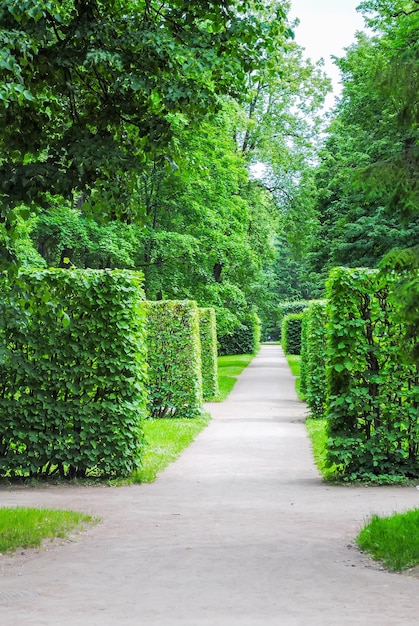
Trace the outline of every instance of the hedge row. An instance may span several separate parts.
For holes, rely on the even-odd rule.
[[[240,326],[232,332],[219,337],[219,342],[218,351],[220,355],[249,354],[253,354],[257,353],[260,347],[261,325],[259,317],[254,313],[250,313],[242,317],[240,322]]]
[[[311,301],[308,308],[303,316],[302,331],[301,366],[300,389],[311,411],[313,417],[324,417],[327,403],[327,381],[326,377],[327,345],[326,327],[327,317],[327,301]]]
[[[312,303],[305,315],[303,330],[303,388],[313,415],[320,416],[324,412],[328,418],[328,462],[346,479],[382,480],[383,476],[401,476],[415,478],[419,476],[419,375],[417,365],[407,357],[405,327],[393,296],[393,277],[374,270],[364,269],[333,268],[327,287],[328,303]],[[418,337],[411,337],[412,345]]]
[[[302,300],[300,301],[284,301],[279,304],[277,308],[277,326],[279,330],[280,334],[279,340],[282,341],[282,326],[283,320],[287,315],[294,314],[303,313],[307,308],[310,301]]]
[[[144,296],[141,288],[142,276],[132,271],[57,270],[33,270],[22,275],[12,287],[3,275],[0,309],[0,475],[19,473],[30,476],[57,474],[70,477],[83,477],[93,467],[98,474],[114,475],[128,475],[139,463],[142,445],[141,421],[146,412],[146,343],[142,302]]]
[[[210,308],[199,308],[199,319],[201,350],[203,399],[208,401],[218,395],[218,374],[217,355],[218,357],[217,344],[216,317],[214,309]]]
[[[281,336],[282,337],[281,342],[284,353],[288,355],[299,355],[301,351],[301,339],[302,327],[303,313],[297,313],[293,314],[289,314],[284,317],[282,321]]]
[[[200,344],[199,315],[196,303],[189,301],[160,301],[146,303],[147,313],[147,335],[149,374],[149,406],[151,418],[176,417],[194,417],[202,411],[202,399],[201,348]]]
[[[404,346],[405,330],[391,297],[393,279],[375,270],[335,268],[331,273],[327,288],[329,303],[329,361],[328,374],[330,395],[329,402],[329,461],[351,478],[362,478],[379,475],[402,475],[410,477],[419,477],[419,376],[417,366],[406,358]]]
[[[199,310],[194,302],[144,302],[141,274],[127,271],[67,270],[56,269],[25,272],[11,285],[3,278],[0,294],[0,475],[83,477],[87,475],[129,475],[140,463],[143,444],[142,421],[147,416],[193,417],[202,411],[202,388],[201,349],[205,370],[205,399],[217,394],[217,365],[215,315],[212,309]]]

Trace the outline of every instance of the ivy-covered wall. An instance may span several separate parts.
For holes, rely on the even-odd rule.
[[[139,464],[142,447],[141,421],[147,411],[145,320],[141,274],[126,271],[41,269],[21,273],[12,286],[3,276],[0,298],[0,475],[45,476],[55,474],[70,477],[82,477],[90,473],[105,475],[128,475]]]
[[[328,341],[329,362],[328,377],[330,394],[328,415],[329,421],[329,463],[335,465],[344,477],[371,479],[378,476],[396,476],[419,477],[419,378],[417,366],[409,360],[405,345],[405,329],[392,295],[392,277],[374,270],[362,269],[334,268],[331,273],[327,288],[329,304]]]
[[[202,373],[203,399],[208,400],[214,398],[218,393],[218,374],[217,351],[217,343],[216,320],[215,312],[213,308],[199,308],[199,318],[201,349]]]
[[[201,350],[198,307],[194,301],[148,301],[146,305],[147,313],[147,332],[149,391],[149,404],[150,416],[154,418],[173,417],[184,417],[191,418],[197,416],[202,410],[203,395],[202,390]]]

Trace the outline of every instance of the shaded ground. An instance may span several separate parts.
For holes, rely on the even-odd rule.
[[[370,513],[387,514],[419,506],[419,491],[414,488],[388,487],[335,487],[323,485],[314,466],[303,420],[305,407],[296,400],[292,378],[279,346],[265,346],[241,377],[226,403],[207,405],[214,419],[187,451],[152,484],[119,488],[97,487],[0,488],[0,506],[45,506],[80,510],[101,517],[103,522],[69,541],[52,543],[41,551],[0,557],[0,625],[5,626],[48,625],[73,626],[173,626],[260,626],[417,625],[419,581],[415,578],[384,572],[353,548],[352,540]]]

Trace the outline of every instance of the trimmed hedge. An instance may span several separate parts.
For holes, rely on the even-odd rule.
[[[217,351],[217,344],[216,321],[215,312],[213,308],[199,308],[199,320],[201,349],[203,400],[208,400],[215,397],[218,393],[218,374]]]
[[[277,311],[277,325],[280,334],[279,339],[281,342],[282,338],[282,323],[285,316],[292,314],[303,313],[307,308],[310,301],[302,300],[300,301],[284,301],[278,304]]]
[[[328,317],[327,312],[327,301],[322,301],[311,301],[308,308],[303,315],[302,345],[301,352],[301,390],[310,409],[313,417],[324,417],[326,409],[328,395],[327,390],[326,364],[327,362],[327,339],[326,326]]]
[[[303,313],[297,313],[295,314],[289,314],[285,316],[282,322],[281,337],[282,335],[282,347],[286,355],[299,355],[301,351],[301,337]]]
[[[250,313],[240,318],[240,325],[232,333],[226,334],[218,339],[219,344],[218,351],[220,356],[239,354],[256,354],[260,348],[261,325],[260,320],[256,313]]]
[[[0,307],[0,406],[1,424],[0,447],[0,476],[19,475],[37,477],[59,474],[63,477],[83,477],[90,474],[128,476],[139,464],[142,447],[141,421],[146,411],[146,362],[145,319],[142,301],[141,274],[126,271],[42,269],[22,272],[12,285],[3,277]]]
[[[375,270],[362,269],[334,268],[331,273],[327,288],[329,301],[329,359],[328,376],[330,392],[329,409],[329,438],[328,461],[330,466],[336,465],[342,476],[351,479],[380,479],[384,476],[419,477],[419,378],[417,366],[406,358],[405,343],[405,329],[400,322],[397,306],[391,297],[394,279]]]
[[[189,301],[162,301],[152,302],[148,301],[146,305],[147,309],[147,331],[149,390],[149,405],[150,417],[155,418],[172,417],[193,418],[202,412],[202,388],[201,351],[198,308],[195,302]]]

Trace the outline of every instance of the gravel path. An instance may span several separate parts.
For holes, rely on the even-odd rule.
[[[303,421],[305,408],[296,398],[293,380],[279,346],[267,345],[243,373],[226,403],[207,405],[214,418],[187,451],[152,484],[117,488],[91,487],[0,488],[0,506],[42,506],[74,509],[101,516],[101,523],[68,540],[48,544],[40,551],[26,551],[13,556],[0,556],[0,626],[175,626],[341,626],[345,625],[416,626],[419,621],[419,579],[384,572],[353,547],[354,536],[370,513],[389,514],[419,506],[419,491],[414,488],[386,487],[334,487],[323,484],[313,463]]]

